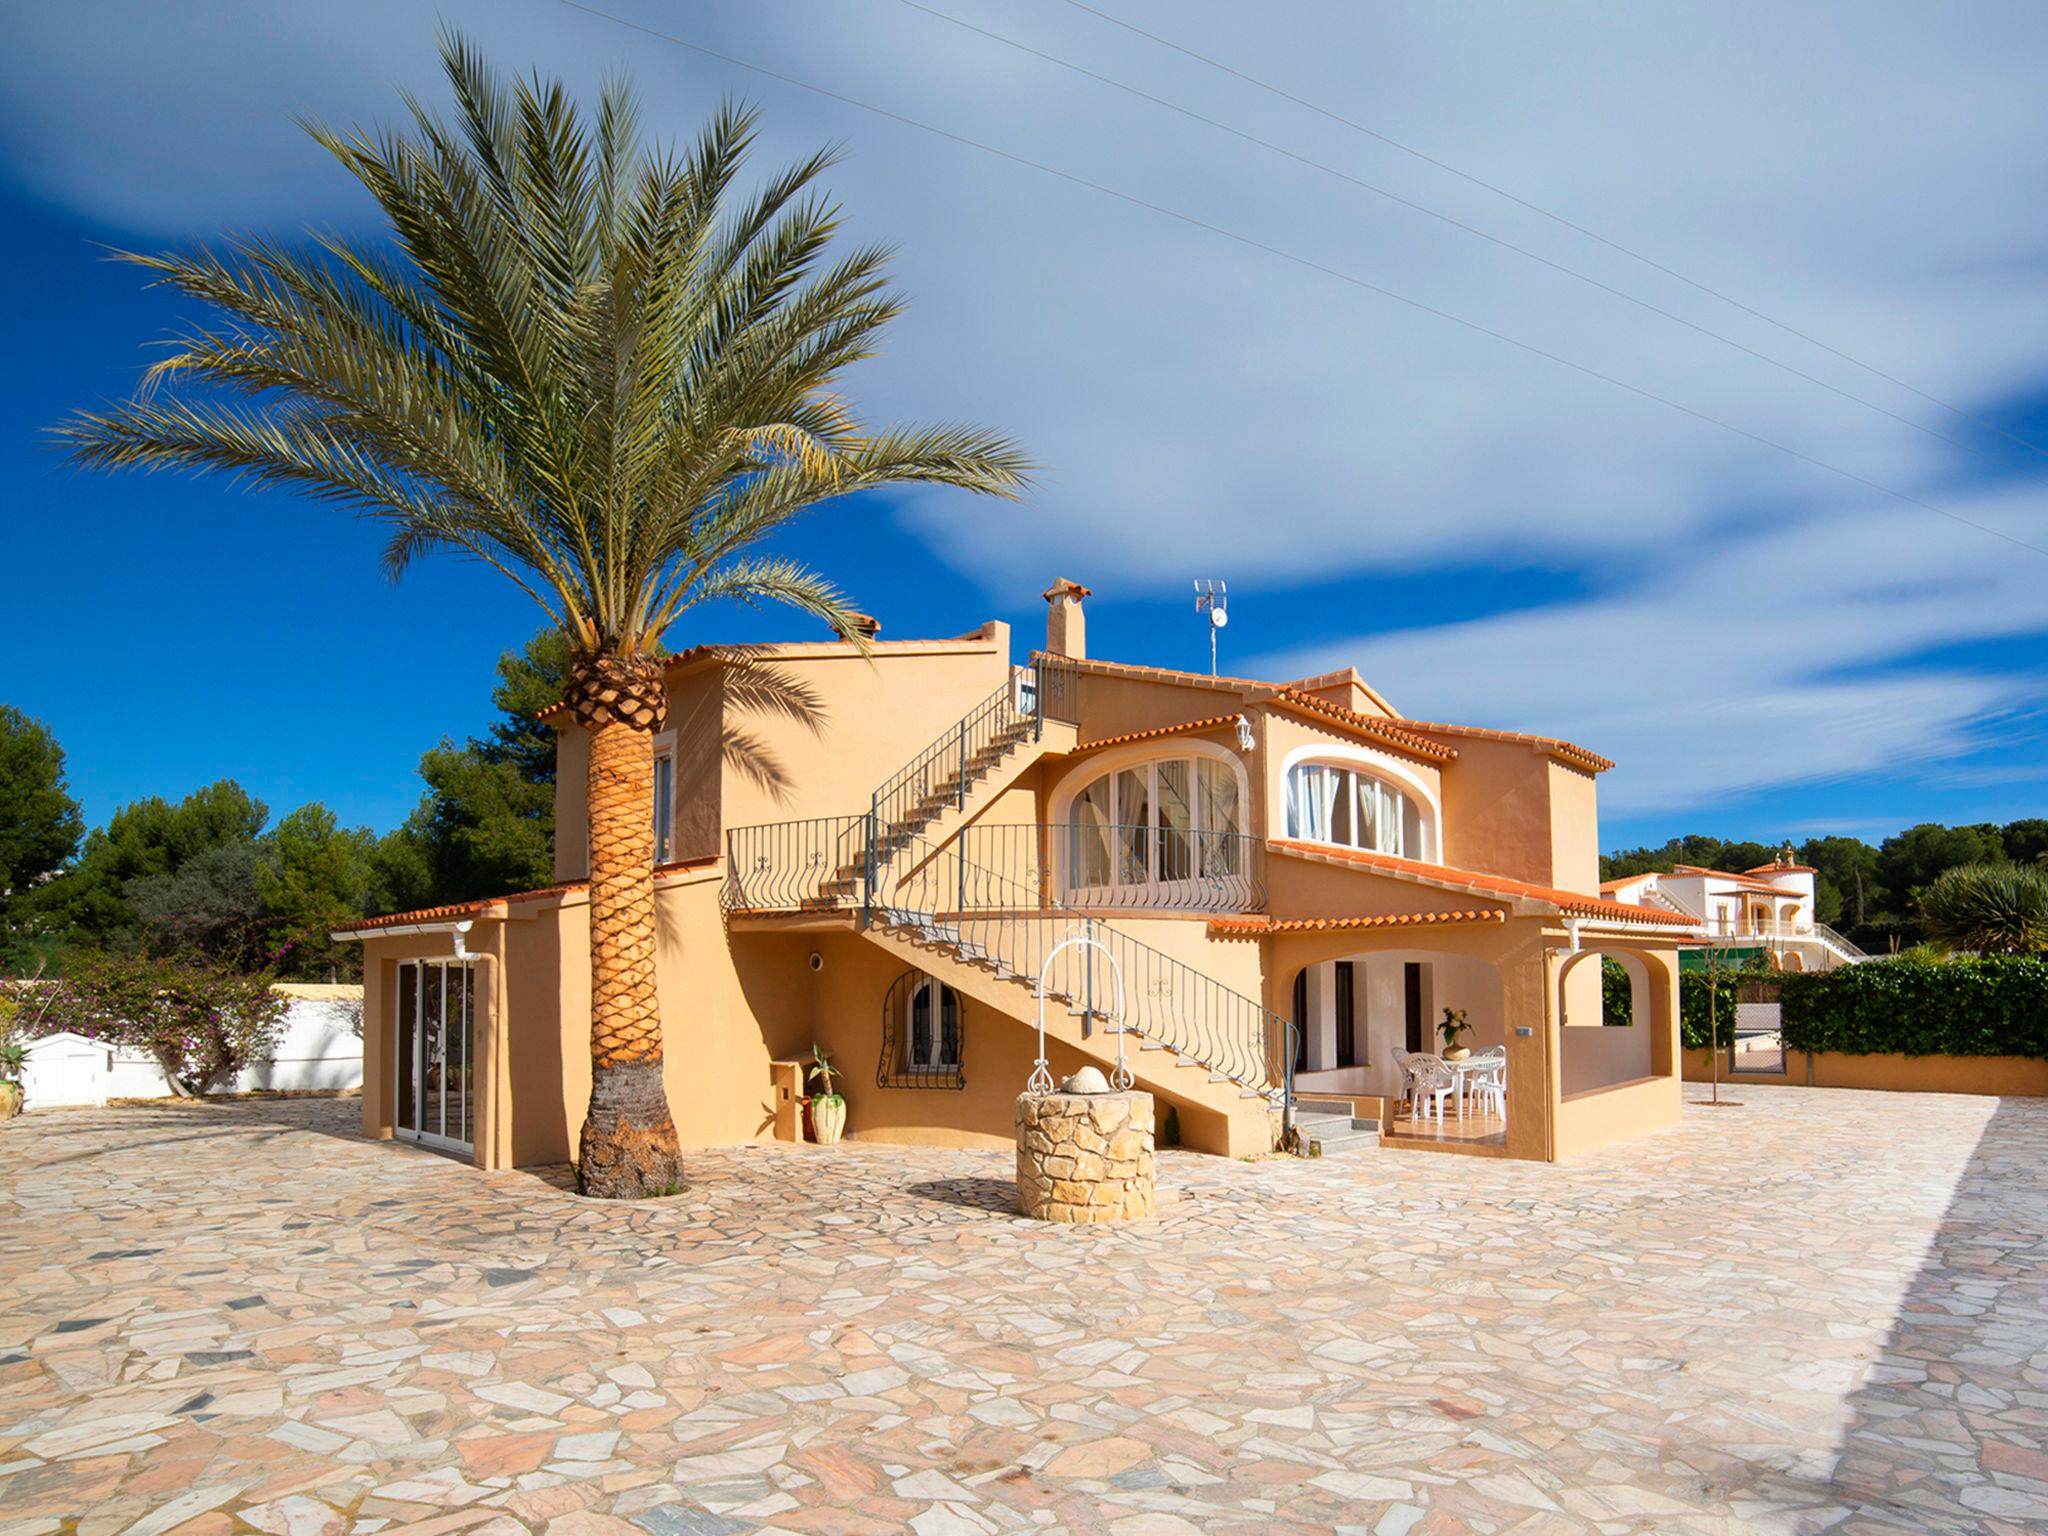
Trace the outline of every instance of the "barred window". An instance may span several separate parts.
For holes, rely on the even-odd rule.
[[[965,1086],[962,1072],[964,1004],[955,990],[921,971],[908,971],[891,985],[884,1000],[881,1056],[878,1064],[877,1085],[882,1087],[958,1089]]]

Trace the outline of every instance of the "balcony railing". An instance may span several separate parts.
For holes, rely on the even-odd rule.
[[[1002,889],[1004,902],[1090,911],[1233,913],[1264,910],[1264,844],[1250,835],[1087,823],[973,825],[942,845],[907,837],[886,858],[871,853],[867,845],[869,819],[855,815],[730,829],[725,904],[734,911],[785,912],[904,906],[903,887],[915,883],[921,905],[933,891],[933,862],[962,874],[946,910],[972,910],[976,894]],[[963,875],[969,867],[986,872],[989,879],[973,889]]]

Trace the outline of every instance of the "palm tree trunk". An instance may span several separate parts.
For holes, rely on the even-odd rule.
[[[657,924],[653,880],[653,736],[665,713],[665,691],[658,666],[578,657],[567,693],[592,735],[588,774],[592,1092],[580,1140],[579,1187],[586,1196],[623,1199],[677,1191],[683,1187],[683,1163],[663,1083],[663,1045],[656,977]]]

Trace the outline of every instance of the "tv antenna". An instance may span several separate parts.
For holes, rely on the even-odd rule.
[[[1227,603],[1227,582],[1220,580],[1195,580],[1193,584],[1195,595],[1195,612],[1208,615],[1209,641],[1212,677],[1217,674],[1217,634],[1228,624]]]

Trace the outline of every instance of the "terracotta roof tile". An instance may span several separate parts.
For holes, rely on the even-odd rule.
[[[1753,876],[1760,876],[1773,873],[1818,873],[1817,867],[1800,864],[1777,864],[1773,863],[1751,869],[1744,873]]]
[[[1504,898],[1536,900],[1554,906],[1567,915],[1598,917],[1684,928],[1697,927],[1693,919],[1589,895],[1498,876],[1425,863],[1396,856],[1275,838],[1268,846],[1279,852],[1321,858]]]
[[[542,900],[586,889],[588,880],[576,880],[507,895],[366,918],[331,931],[334,937],[345,938],[369,935],[385,929],[459,920],[499,907]],[[711,866],[718,862],[716,856],[661,864],[655,868],[658,875]]]
[[[1221,715],[1081,742],[1074,750],[1075,755],[1105,748],[1153,739],[1218,729],[1234,725],[1239,716],[1234,714]]]
[[[1521,743],[1594,773],[1604,772],[1614,767],[1614,762],[1566,740],[1527,733],[1480,727],[1404,720],[1404,727],[1417,732]]]
[[[1506,912],[1499,908],[1447,911],[1423,911],[1324,918],[1273,919],[1258,915],[1212,918],[1206,927],[1212,937],[1252,937],[1277,933],[1408,927],[1505,921]]]
[[[1455,748],[1416,733],[1405,723],[1362,714],[1291,686],[1281,686],[1274,691],[1271,701],[1296,711],[1344,725],[1357,733],[1383,741],[1426,759],[1440,763],[1453,760],[1459,755]]]

